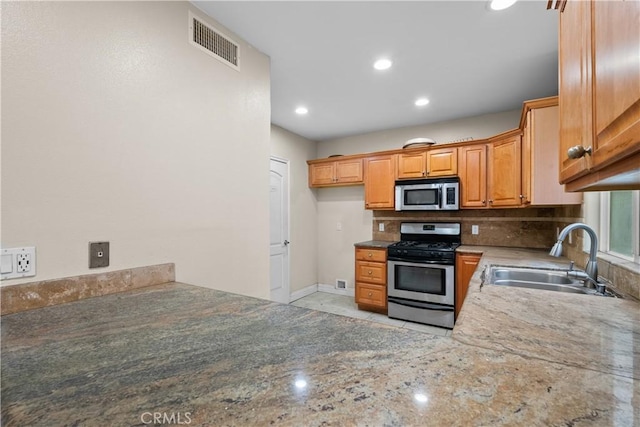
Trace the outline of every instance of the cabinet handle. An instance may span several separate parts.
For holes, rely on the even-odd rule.
[[[486,200],[483,199],[482,201],[482,205],[485,206],[486,206]]]
[[[422,176],[425,176],[426,175],[426,171],[422,171]]]
[[[372,297],[372,292],[369,292],[368,295],[370,297]]]
[[[490,199],[488,200],[491,205],[493,203],[493,199]]]
[[[585,149],[582,145],[577,145],[568,149],[567,154],[570,159],[577,159],[582,157],[586,155],[584,154],[592,155],[592,147],[589,147]]]
[[[368,257],[372,257],[372,253],[370,253],[372,252],[368,253]]]
[[[368,274],[371,275],[372,273],[371,269],[370,271],[369,269]]]

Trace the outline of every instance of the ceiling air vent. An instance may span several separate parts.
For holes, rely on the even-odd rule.
[[[239,71],[239,48],[238,44],[218,30],[204,22],[205,21],[189,12],[189,35],[190,43],[229,66]]]

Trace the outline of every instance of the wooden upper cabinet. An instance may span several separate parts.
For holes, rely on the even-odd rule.
[[[363,161],[361,157],[356,159],[351,159],[309,164],[309,187],[316,187],[363,184]]]
[[[446,148],[442,148],[429,150],[427,153],[427,177],[433,177],[457,175],[458,171],[458,149],[455,147],[450,147]]]
[[[487,144],[481,144],[460,147],[459,160],[459,171],[461,191],[460,200],[461,208],[483,208],[487,206]]]
[[[426,176],[427,152],[425,151],[420,152],[402,153],[397,156],[397,161],[398,179],[413,178],[421,178]]]
[[[582,203],[582,194],[566,192],[563,185],[559,184],[557,173],[559,166],[558,157],[551,155],[558,150],[559,142],[559,118],[558,97],[551,97],[525,102],[525,108],[521,117],[523,130],[522,145],[522,202],[524,206],[546,206],[555,205],[578,204]]]
[[[521,207],[521,135],[517,135],[498,139],[488,145],[488,168],[487,177],[488,201],[489,207]]]
[[[605,166],[629,154],[640,151],[640,1],[592,1],[591,33],[592,51],[595,140],[593,158],[593,163],[598,166]]]
[[[430,177],[451,176],[456,175],[458,170],[457,149],[456,147],[431,149],[427,151],[418,152],[402,153],[397,156],[398,179]]]
[[[592,98],[591,91],[590,27],[588,23],[590,19],[590,6],[588,2],[580,1],[571,1],[566,4],[564,11],[560,14],[559,43],[559,78],[560,94],[559,98],[560,136],[559,156],[560,162],[560,182],[563,183],[587,173],[590,166],[590,156],[577,159],[570,159],[567,154],[569,148],[576,145],[592,146],[592,115],[589,106]]]
[[[394,209],[395,203],[394,197],[395,193],[396,165],[396,158],[393,154],[369,157],[364,159],[365,206],[366,209],[385,210],[389,210]]]
[[[559,75],[560,135],[560,181],[573,191],[640,188],[640,136],[640,66],[638,24],[640,20],[640,1],[590,1],[568,0],[560,14],[559,41]],[[591,153],[575,159],[568,158],[568,149],[578,145],[586,150],[591,149]]]

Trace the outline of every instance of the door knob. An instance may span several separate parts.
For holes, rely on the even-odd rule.
[[[567,154],[569,158],[573,159],[577,159],[583,157],[585,154],[592,155],[592,148],[590,147],[585,148],[579,144],[568,149]]]
[[[282,243],[286,246],[290,244],[291,243],[287,240],[286,240]]]

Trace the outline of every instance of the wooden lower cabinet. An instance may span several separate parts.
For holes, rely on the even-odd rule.
[[[355,251],[355,301],[360,309],[372,311],[386,312],[387,308],[387,253],[386,249],[376,248],[362,248],[358,247]]]
[[[474,273],[479,263],[482,254],[472,253],[457,253],[456,256],[455,304],[455,318],[457,319],[467,293],[470,280]]]

